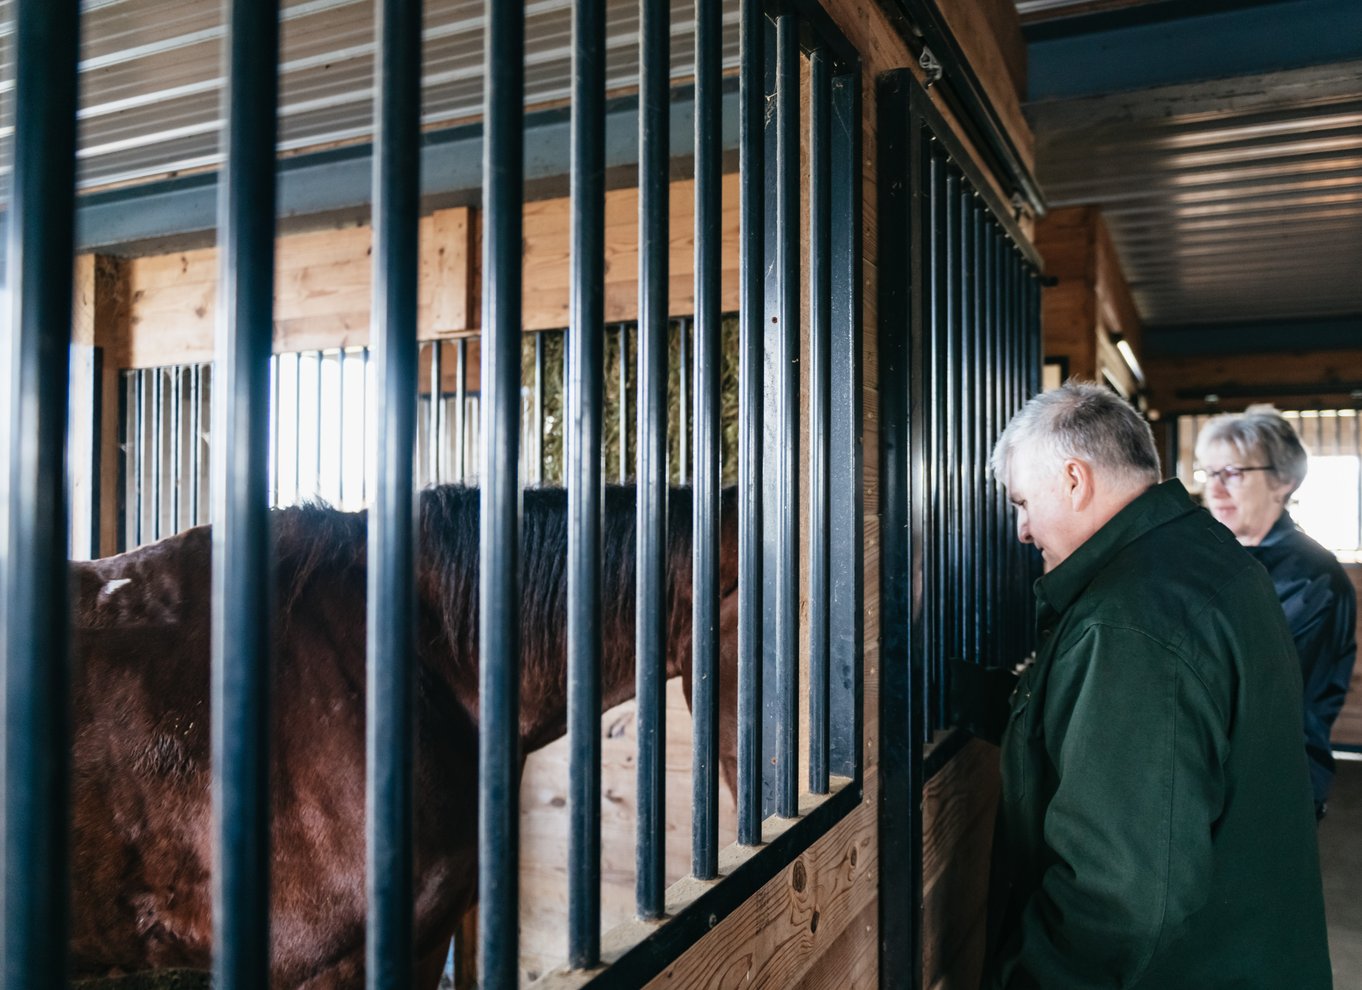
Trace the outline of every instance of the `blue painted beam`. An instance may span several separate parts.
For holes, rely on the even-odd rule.
[[[1159,325],[1146,327],[1142,339],[1145,352],[1150,356],[1178,356],[1351,349],[1362,348],[1362,313],[1327,318],[1274,320],[1239,323],[1196,324],[1183,326]]]
[[[217,173],[205,173],[82,196],[78,204],[76,238],[79,252],[138,253],[141,248],[168,239],[210,234],[216,225]],[[278,211],[282,220],[332,214],[367,215],[372,193],[372,145],[366,144],[281,159],[278,170]],[[482,124],[472,124],[424,134],[420,168],[421,197],[428,204],[477,203],[482,179]],[[525,175],[527,184],[565,180],[569,172],[569,113],[564,108],[530,114],[526,116]],[[636,165],[638,136],[637,99],[627,96],[609,103],[606,121],[606,168],[615,169]],[[693,136],[693,94],[690,87],[673,89],[670,119],[670,146],[678,151],[677,159],[689,159]],[[721,147],[724,152],[736,151],[738,143],[738,96],[736,84],[724,86]]]
[[[1029,102],[1067,99],[1304,67],[1362,58],[1362,3],[1357,0],[1292,0],[1280,3],[1259,4],[1176,19],[1034,40],[1028,47]]]

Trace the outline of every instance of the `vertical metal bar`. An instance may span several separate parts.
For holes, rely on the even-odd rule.
[[[440,431],[440,403],[439,398],[442,387],[442,343],[438,340],[432,340],[429,344],[431,354],[430,367],[430,396],[427,414],[428,483],[433,485],[441,482],[439,441]]]
[[[171,463],[171,522],[170,533],[178,532],[181,527],[180,513],[181,507],[181,485],[183,465],[183,452],[185,441],[183,426],[182,366],[175,366],[172,371],[171,394],[172,398],[171,417],[172,452]]]
[[[779,315],[781,348],[777,356],[777,391],[780,459],[777,467],[780,496],[775,584],[776,589],[775,620],[777,687],[777,814],[788,819],[798,815],[799,659],[799,421],[800,379],[798,366],[800,346],[800,69],[799,26],[797,14],[783,13],[777,17],[776,80],[776,145],[777,277],[779,281]]]
[[[693,763],[692,874],[702,880],[718,876],[719,653],[720,483],[720,365],[722,358],[720,307],[721,239],[722,0],[696,0],[695,79],[695,372],[694,393],[695,464],[692,509],[693,559],[692,665]],[[681,363],[681,475],[685,476],[686,446],[685,368],[687,324],[683,320],[679,327]]]
[[[345,467],[346,433],[345,369],[346,347],[342,345],[337,352],[337,427],[337,484],[336,495],[338,503],[341,507],[345,507]]]
[[[689,445],[691,424],[693,418],[690,414],[688,395],[690,391],[689,387],[690,365],[688,349],[691,321],[683,318],[677,322],[678,342],[678,366],[677,370],[678,410],[678,461],[677,470],[678,484],[684,486],[690,483],[688,467],[690,458]],[[699,223],[699,207],[697,199],[696,223]],[[696,304],[697,314],[700,304],[697,297]],[[700,250],[697,243],[697,255]],[[698,4],[705,0],[697,0]]]
[[[740,52],[739,95],[740,268],[738,476],[739,587],[738,622],[738,771],[737,842],[754,846],[761,841],[762,803],[761,729],[763,638],[762,569],[762,488],[765,222],[765,34],[767,22],[761,0],[740,0],[739,48]]]
[[[620,324],[618,328],[618,393],[619,397],[618,418],[618,426],[619,484],[625,484],[628,479],[629,464],[627,439],[629,430],[628,375],[629,357],[628,324]]]
[[[122,389],[120,409],[121,473],[119,489],[122,494],[121,521],[118,548],[119,552],[127,551],[135,545],[137,528],[137,490],[139,482],[136,472],[136,452],[140,444],[136,439],[137,419],[137,371],[126,370],[121,373]]]
[[[455,415],[454,428],[455,438],[454,467],[455,481],[464,482],[467,474],[466,455],[466,394],[467,372],[467,338],[459,338],[456,343],[456,352]]]
[[[5,563],[0,617],[5,679],[2,781],[4,797],[3,969],[5,987],[65,986],[67,981],[68,887],[69,692],[70,688],[66,457],[70,362],[78,30],[79,12],[76,1],[17,4],[14,44],[9,57],[17,60],[15,72],[13,167],[6,256],[11,307],[6,344],[11,347],[8,388],[10,438]]]
[[[134,546],[139,546],[145,541],[146,527],[146,457],[147,435],[147,379],[148,373],[146,369],[139,369],[134,372],[136,383],[136,404],[135,481]]]
[[[374,14],[379,63],[376,71],[373,276],[374,300],[371,337],[376,350],[377,393],[373,424],[379,441],[374,502],[369,515],[367,595],[366,792],[367,990],[404,990],[413,983],[414,925],[414,719],[415,531],[416,502],[413,456],[416,434],[418,364],[417,315],[422,0],[383,0]],[[437,400],[439,383],[438,341],[434,343],[432,402]]]
[[[930,434],[928,476],[930,522],[924,556],[927,567],[927,614],[928,646],[925,679],[921,686],[922,725],[926,741],[937,726],[936,688],[944,662],[947,631],[945,594],[945,542],[947,537],[944,499],[946,467],[945,460],[945,419],[941,407],[944,400],[947,262],[944,253],[945,225],[945,164],[940,146],[933,140],[927,174],[929,205],[927,236],[928,269],[925,286],[929,296],[927,391]]]
[[[280,504],[280,482],[279,478],[281,463],[280,444],[281,434],[281,361],[279,355],[272,355],[270,361],[270,382],[271,394],[270,417],[271,448],[270,469],[270,503],[273,508]]]
[[[199,525],[201,516],[202,466],[202,451],[204,442],[202,437],[203,365],[194,365],[191,383],[191,420],[192,442],[190,494],[190,513],[192,525]]]
[[[992,226],[985,210],[981,208],[976,236],[975,266],[981,277],[981,307],[980,314],[985,351],[983,357],[987,380],[984,396],[986,424],[985,432],[987,448],[991,452],[1000,434],[999,373],[993,270],[991,244]],[[997,545],[1000,522],[999,518],[1000,492],[1005,479],[991,476],[984,492],[984,530],[981,536],[982,565],[984,577],[981,588],[984,610],[984,626],[987,643],[987,661],[991,666],[1002,663],[997,635]]]
[[[226,156],[219,199],[220,256],[217,376],[213,440],[215,493],[213,538],[212,729],[214,832],[214,985],[222,990],[260,987],[268,984],[270,870],[268,749],[271,625],[267,455],[268,363],[272,347],[275,220],[275,156],[279,12],[277,0],[233,0],[227,37]]]
[[[978,598],[976,582],[978,555],[976,517],[978,481],[983,455],[977,437],[978,418],[977,281],[972,264],[974,229],[973,213],[974,197],[967,183],[962,182],[958,200],[960,238],[956,263],[961,273],[960,348],[961,372],[961,500],[960,529],[964,623],[961,655],[970,662],[978,662]]]
[[[361,405],[362,441],[360,446],[362,467],[361,474],[361,486],[360,498],[362,503],[368,503],[368,488],[369,400],[369,372],[370,348],[366,345],[361,352]]]
[[[293,432],[294,440],[294,505],[301,500],[302,493],[301,484],[301,465],[302,455],[301,432],[301,405],[302,355],[301,352],[294,354],[294,428]]]
[[[321,441],[323,418],[323,392],[322,388],[324,357],[322,350],[315,350],[315,382],[314,403],[315,421],[315,447],[313,496],[320,499],[323,493],[322,479],[323,446]]]
[[[637,544],[636,652],[638,725],[638,828],[636,907],[640,918],[655,918],[663,914],[665,809],[665,713],[663,692],[666,658],[666,608],[667,486],[666,455],[668,312],[669,26],[669,4],[664,0],[644,0],[640,12],[640,131],[639,200],[640,248],[638,350],[638,404],[636,453]]]
[[[962,656],[963,609],[960,582],[961,569],[959,534],[960,473],[963,466],[960,447],[960,401],[961,269],[958,263],[960,238],[959,215],[957,208],[960,181],[956,167],[951,162],[946,172],[945,195],[942,204],[944,235],[941,259],[945,266],[944,385],[945,469],[943,547],[946,564],[944,594],[948,622],[945,631],[946,659]],[[936,689],[936,709],[937,725],[948,725],[947,700],[948,664],[943,662],[938,674]]]
[[[825,49],[815,49],[810,56],[810,86],[809,241],[811,282],[809,292],[810,318],[810,490],[809,535],[810,557],[809,598],[810,683],[809,688],[809,792],[824,795],[829,791],[830,597],[831,338],[831,277],[832,265],[831,218],[831,69]]]
[[[602,637],[600,632],[601,540],[603,504],[602,463],[604,351],[604,206],[606,25],[604,0],[578,0],[573,9],[573,49],[570,186],[572,227],[570,320],[563,364],[568,377],[564,445],[568,511],[568,620],[569,850],[569,964],[575,968],[590,968],[600,962],[600,811],[601,765],[600,734]]]
[[[479,972],[486,988],[513,988],[518,982],[519,709],[520,655],[519,523],[521,496],[518,472],[520,439],[522,207],[524,192],[523,126],[524,78],[524,9],[522,4],[485,0],[484,102],[484,252],[481,506],[479,828]]]
[[[533,333],[535,381],[533,388],[532,461],[529,467],[529,481],[536,484],[543,483],[544,454],[544,331]]]
[[[164,414],[164,369],[156,368],[149,372],[153,380],[152,409],[151,509],[152,540],[159,540],[164,534],[162,520],[162,485],[164,465],[164,435],[165,431]]]

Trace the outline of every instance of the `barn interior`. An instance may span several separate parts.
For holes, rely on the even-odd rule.
[[[942,141],[955,187],[975,189],[1017,266],[1015,366],[952,350],[959,367],[1013,378],[1022,391],[1080,377],[1108,384],[1151,421],[1169,476],[1201,491],[1193,440],[1208,416],[1270,402],[1295,423],[1313,458],[1292,515],[1343,561],[1362,599],[1362,4],[1346,0],[793,0],[764,4],[768,19],[799,16],[807,37],[823,30],[854,96],[847,130],[852,194],[836,202],[850,231],[846,377],[847,463],[860,469],[843,496],[856,507],[855,646],[839,713],[831,799],[800,792],[803,832],[771,815],[766,873],[747,850],[722,861],[735,890],[709,911],[710,882],[689,877],[693,727],[680,676],[666,684],[666,882],[675,935],[635,919],[638,707],[628,700],[601,717],[601,917],[608,967],[567,966],[569,750],[566,736],[529,756],[520,786],[519,977],[520,986],[976,986],[983,963],[986,888],[998,790],[998,748],[958,731],[924,694],[944,698],[945,675],[911,673],[906,614],[894,611],[888,518],[911,524],[925,543],[954,530],[950,509],[920,508],[887,478],[896,423],[910,472],[928,461],[930,411],[949,390],[883,359],[900,341],[912,364],[942,340],[892,283],[920,287],[916,246],[894,232],[895,182],[909,183],[908,138],[894,144],[896,99]],[[211,417],[219,316],[226,9],[218,0],[81,0],[69,429],[71,558],[117,555],[213,519]],[[375,0],[283,0],[281,22],[269,498],[278,507],[318,498],[347,511],[370,505],[378,441],[373,419]],[[422,44],[416,483],[476,483],[483,460],[485,5],[477,0],[425,0]],[[571,0],[526,2],[520,482],[563,485],[568,445],[566,339],[572,316],[571,88],[574,44]],[[607,482],[632,482],[639,450],[640,261],[640,4],[606,0],[602,459]],[[696,45],[697,0],[669,2],[669,183],[666,293],[670,483],[696,480]],[[718,41],[721,69],[719,257],[721,481],[739,483],[742,250],[740,2],[723,0]],[[1362,668],[1332,734],[1340,766],[1336,797],[1319,833],[1337,985],[1362,980],[1362,910],[1354,896],[1362,834]],[[7,200],[14,156],[18,0],[0,0],[0,162]],[[799,739],[811,735],[809,588],[800,581]],[[973,641],[978,663],[1018,660],[1029,648],[1024,619],[1014,617],[1009,639]],[[456,987],[482,985],[467,960],[479,934],[471,917],[456,938],[446,979]],[[1008,556],[1006,601],[1023,616],[1034,559]],[[719,787],[719,845],[739,851],[736,802]],[[948,596],[914,556],[900,575],[914,595]],[[108,976],[90,987],[171,986],[182,974]],[[800,117],[798,189],[808,195],[811,121]],[[800,422],[797,484],[810,490],[810,422]],[[969,506],[969,481],[941,479],[950,505]],[[811,548],[806,494],[798,556],[806,577]],[[814,334],[803,312],[796,363],[807,365]],[[813,386],[806,366],[794,376],[801,407],[809,407]],[[804,58],[799,83],[807,97],[814,70]],[[935,657],[939,645],[912,638],[912,649]],[[794,225],[802,249],[810,239],[808,217]],[[951,400],[969,403],[967,377]]]

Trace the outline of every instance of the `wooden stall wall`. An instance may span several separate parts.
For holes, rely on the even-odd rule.
[[[1165,417],[1186,414],[1241,411],[1251,403],[1270,402],[1282,409],[1327,409],[1354,408],[1362,391],[1362,347],[1344,349],[1283,351],[1205,355],[1150,354],[1146,364],[1150,383],[1149,404]]]
[[[1067,207],[1050,212],[1036,226],[1036,244],[1045,261],[1045,275],[1054,282],[1045,287],[1042,296],[1042,323],[1046,361],[1058,363],[1066,375],[1108,382],[1129,399],[1146,386],[1116,347],[1118,340],[1128,343],[1144,371],[1141,323],[1111,238],[1098,208],[1090,207]]]
[[[1342,710],[1331,734],[1331,741],[1336,745],[1357,748],[1362,747],[1362,664],[1357,664],[1354,669],[1350,689]],[[1344,565],[1353,584],[1358,597],[1359,613],[1362,613],[1362,564],[1352,563]]]
[[[879,535],[878,329],[876,79],[883,72],[917,64],[902,36],[894,0],[825,0],[823,6],[862,57],[862,319],[864,542],[864,789],[857,808],[653,980],[650,986],[756,986],[820,988],[905,985],[911,974],[879,972],[878,945]],[[969,986],[981,963],[985,888],[998,783],[996,748],[971,742],[930,781],[924,799],[926,903],[923,986]],[[91,281],[96,341],[107,347],[107,371],[210,359],[213,352],[217,255],[212,248],[125,260],[91,259],[105,279]],[[364,225],[281,236],[277,261],[276,351],[364,344],[368,341],[371,233]],[[480,247],[477,210],[461,208],[438,212],[422,220],[419,334],[424,339],[477,334]],[[549,747],[530,760],[521,793],[528,822],[522,855],[535,889],[527,899],[526,942],[536,939],[558,915],[535,916],[558,897],[561,870],[562,754]],[[566,200],[545,200],[525,206],[525,329],[561,328],[567,320],[568,220]],[[1017,108],[1022,48],[1014,17],[994,18],[957,10],[950,19],[1030,168],[1033,141]],[[630,320],[637,313],[637,191],[623,188],[608,194],[607,320]],[[632,854],[632,810],[618,797],[632,785],[631,707],[609,712],[602,722],[606,762],[603,798],[607,835],[625,835]],[[692,312],[691,182],[672,184],[671,312]],[[667,791],[679,801],[668,810],[668,822],[689,822],[689,716],[672,687]],[[723,309],[737,309],[737,176],[725,176]],[[556,953],[523,958],[522,977],[529,978]],[[683,869],[684,852],[668,865],[669,877]],[[972,147],[963,128],[954,127],[967,149]],[[950,107],[937,101],[946,120],[953,120]],[[627,876],[606,878],[628,885]]]

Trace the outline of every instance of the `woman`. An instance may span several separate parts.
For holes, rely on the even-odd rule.
[[[1356,597],[1352,583],[1334,556],[1295,526],[1285,504],[1307,476],[1307,453],[1290,424],[1271,406],[1253,406],[1246,413],[1215,416],[1204,426],[1196,443],[1196,457],[1206,476],[1204,494],[1207,507],[1266,568],[1281,600],[1302,666],[1304,694],[1304,732],[1317,818],[1322,818],[1335,773],[1329,742],[1330,731],[1346,697],[1354,661]]]

